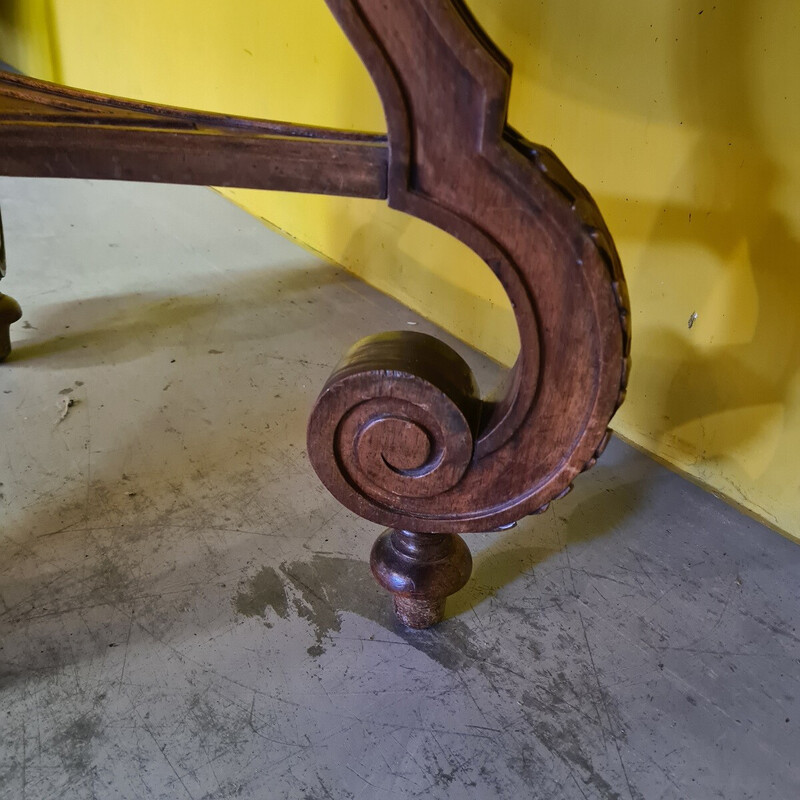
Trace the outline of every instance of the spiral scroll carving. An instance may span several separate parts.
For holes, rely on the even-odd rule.
[[[471,465],[480,408],[475,379],[468,365],[451,348],[430,336],[410,331],[370,337],[357,344],[345,357],[326,384],[310,417],[308,442],[310,460],[326,484],[351,507],[363,512],[365,503],[377,508],[381,514],[402,515],[407,501],[412,498],[423,502],[432,500],[457,486]]]

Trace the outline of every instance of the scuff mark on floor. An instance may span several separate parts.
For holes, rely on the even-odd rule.
[[[288,613],[288,601],[283,579],[276,570],[270,567],[264,567],[254,576],[245,583],[234,599],[234,609],[243,616],[264,618],[268,628],[273,626],[267,614],[267,610],[271,609],[280,619],[287,619]]]
[[[272,627],[268,609],[284,620],[288,618],[290,594],[295,613],[310,624],[314,632],[315,644],[308,648],[309,654],[316,658],[324,654],[334,635],[341,631],[343,613],[348,612],[370,620],[400,637],[407,643],[448,670],[460,670],[470,663],[480,663],[492,654],[475,643],[473,631],[460,619],[447,619],[433,630],[414,632],[398,623],[393,613],[389,596],[375,584],[367,564],[359,560],[316,554],[309,562],[298,561],[281,564],[279,568],[265,567],[243,584],[233,601],[234,609],[243,616],[264,616],[267,626]]]

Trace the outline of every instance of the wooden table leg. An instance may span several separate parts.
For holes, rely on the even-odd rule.
[[[519,331],[521,353],[497,391],[481,397],[467,365],[453,351],[429,337],[400,332],[363,340],[346,355],[322,390],[308,425],[308,452],[311,463],[330,492],[355,514],[390,528],[372,550],[372,569],[380,584],[393,593],[396,612],[404,624],[424,628],[442,618],[445,596],[460,587],[469,573],[470,555],[456,534],[503,529],[566,495],[576,477],[594,464],[606,444],[608,423],[624,397],[630,363],[629,307],[621,265],[610,234],[592,197],[550,150],[527,140],[506,123],[512,66],[482,30],[462,0],[403,0],[326,0],[374,79],[386,111],[389,145],[387,194],[390,207],[434,224],[472,249],[496,275],[511,300]]]
[[[372,559],[376,575],[395,595],[395,606],[406,625],[428,625],[442,617],[444,599],[469,573],[469,553],[455,534],[503,529],[566,494],[576,477],[595,463],[608,440],[607,425],[625,396],[630,366],[630,310],[623,272],[613,240],[592,197],[551,151],[528,140],[507,124],[512,68],[461,0],[325,0],[376,82],[385,110],[388,136],[336,131],[163,107],[84,92],[0,73],[0,175],[74,177],[208,184],[344,195],[386,200],[393,209],[432,224],[473,250],[500,281],[514,310],[521,344],[517,361],[497,390],[481,397],[468,366],[449,348],[429,337],[401,332],[373,336],[356,346],[336,369],[317,400],[308,428],[308,457],[324,484],[350,511],[392,530],[380,538]],[[16,301],[0,295],[0,359],[9,353],[8,326],[22,315]]]

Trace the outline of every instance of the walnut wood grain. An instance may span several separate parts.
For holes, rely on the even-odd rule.
[[[471,554],[464,540],[459,535],[440,535],[388,530],[376,540],[371,553],[371,566],[374,577],[380,585],[392,594],[395,612],[400,622],[410,628],[425,629],[444,619],[446,598],[467,584],[472,568]]]
[[[0,174],[21,177],[89,178],[240,187],[375,198],[386,198],[387,137],[200,112],[155,105],[71,89],[7,73],[0,73]]]
[[[522,344],[516,364],[493,397],[478,399],[469,366],[441,343],[403,332],[362,340],[347,355],[322,390],[308,425],[308,453],[321,480],[344,505],[363,517],[397,529],[381,537],[372,555],[373,573],[394,594],[397,617],[411,627],[424,627],[442,618],[446,593],[436,580],[414,581],[431,557],[429,550],[400,546],[411,541],[428,542],[432,533],[448,534],[505,528],[527,514],[540,513],[571,490],[575,476],[594,465],[609,439],[608,422],[624,398],[630,365],[629,304],[618,254],[594,200],[549,149],[531,143],[506,123],[512,66],[482,30],[461,0],[412,0],[390,5],[383,0],[326,0],[374,78],[383,102],[389,131],[388,200],[392,207],[427,221],[452,234],[478,254],[495,273],[511,300]],[[458,548],[453,548],[449,574],[458,574]]]
[[[158,106],[74,90],[7,74],[0,75],[0,175],[82,177],[248,187],[388,199],[389,206],[440,227],[475,251],[500,280],[514,308],[521,342],[519,357],[502,385],[489,397],[481,397],[470,368],[452,349],[431,337],[407,332],[376,335],[356,344],[330,376],[315,405],[308,426],[308,453],[317,475],[340,502],[362,517],[390,527],[373,548],[372,567],[378,581],[393,593],[399,618],[410,627],[426,627],[442,618],[445,597],[460,587],[470,574],[469,552],[457,533],[505,528],[568,493],[577,474],[593,465],[609,440],[608,423],[624,397],[630,366],[630,315],[624,278],[614,243],[591,196],[549,149],[530,142],[506,123],[512,65],[493,44],[461,0],[326,0],[374,79],[384,105],[389,136],[335,131]],[[21,313],[14,300],[0,295],[0,357],[8,353],[7,328]]]
[[[309,423],[309,455],[321,479],[342,503],[363,517],[405,531],[452,533],[497,529],[536,511],[568,490],[576,476],[596,459],[605,442],[608,422],[621,401],[627,376],[629,347],[627,298],[618,257],[598,209],[587,192],[548,149],[528,143],[505,123],[512,69],[460,2],[410,0],[390,7],[380,0],[327,0],[376,82],[386,110],[390,144],[388,197],[390,206],[438,225],[471,247],[497,275],[511,299],[520,332],[521,352],[500,393],[479,403],[470,459],[459,461],[459,472],[425,441],[461,441],[465,433],[451,414],[431,421],[431,407],[444,407],[440,389],[420,357],[398,369],[383,370],[380,358],[367,358],[374,342],[362,342],[324,387]],[[371,464],[391,463],[393,448],[410,449],[419,446],[416,471],[402,480],[376,480]],[[411,443],[399,443],[397,430],[406,430]],[[403,429],[389,422],[397,417],[410,421]],[[445,359],[431,352],[433,358],[446,370]],[[405,404],[402,414],[396,406],[399,394]],[[352,420],[371,432],[366,438]],[[397,346],[407,352],[407,336]],[[457,408],[461,398],[449,396]]]

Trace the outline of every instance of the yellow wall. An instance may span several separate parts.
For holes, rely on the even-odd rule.
[[[800,538],[800,109],[800,5],[794,0],[729,0],[713,4],[698,0],[551,0],[472,0],[471,8],[516,65],[510,121],[531,138],[551,146],[594,193],[618,242],[629,281],[634,312],[634,368],[627,402],[613,424],[623,436],[796,538]],[[31,73],[98,90],[177,104],[334,126],[382,130],[383,116],[373,87],[321,0],[137,0],[0,0],[0,56]],[[508,305],[488,269],[440,233],[371,202],[229,190],[233,200],[504,362],[512,361],[517,341]]]
[[[51,35],[53,32],[50,3],[43,0],[0,0],[0,61],[17,67],[30,74],[45,80],[58,80],[59,76],[55,73],[53,66],[57,51],[57,44]]]

